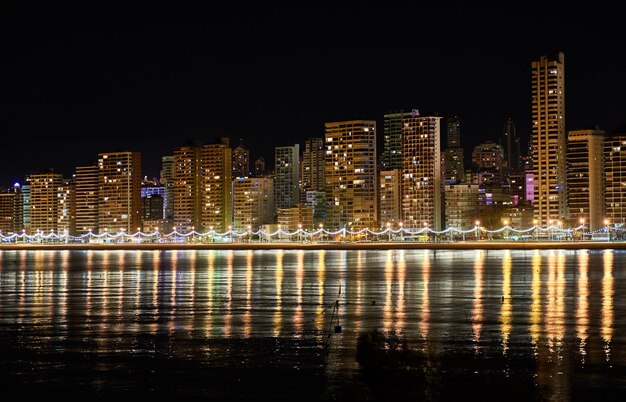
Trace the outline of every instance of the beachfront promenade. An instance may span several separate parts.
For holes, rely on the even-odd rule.
[[[441,249],[464,250],[491,250],[508,249],[512,250],[567,249],[573,250],[586,249],[607,249],[626,250],[626,241],[509,241],[482,240],[478,241],[434,242],[383,241],[371,242],[246,242],[222,243],[139,243],[133,242],[115,243],[8,243],[0,245],[0,250],[272,250],[276,249],[293,250],[349,250],[422,249],[437,250]]]

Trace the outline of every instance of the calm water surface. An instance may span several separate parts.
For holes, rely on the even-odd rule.
[[[405,250],[331,251],[189,251],[0,251],[0,381],[5,390],[21,392],[23,396],[56,395],[109,398],[125,395],[225,399],[314,400],[626,400],[626,253],[617,251],[461,251]],[[359,338],[378,340],[366,343],[370,348],[357,348]]]

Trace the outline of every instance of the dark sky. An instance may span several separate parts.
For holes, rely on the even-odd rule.
[[[460,116],[462,142],[467,151],[482,140],[498,141],[505,118],[512,116],[525,146],[530,131],[530,63],[541,55],[564,50],[566,65],[566,123],[568,130],[596,126],[609,131],[626,124],[626,67],[621,13],[608,6],[597,10],[531,3],[502,2],[502,8],[446,4],[424,6],[414,2],[377,2],[386,6],[373,8],[364,2],[334,4],[293,2],[299,9],[267,5],[251,6],[235,1],[230,8],[205,1],[202,7],[183,2],[145,2],[85,1],[72,4],[20,2],[0,8],[0,133],[1,137],[0,186],[9,185],[31,171],[52,167],[70,177],[75,166],[93,163],[98,153],[119,150],[141,150],[144,175],[158,176],[160,157],[193,137],[209,142],[222,135],[229,136],[234,146],[243,138],[255,158],[261,156],[272,161],[274,146],[300,143],[309,136],[323,136],[323,122],[361,118],[378,120],[381,135],[383,114],[391,110],[418,108],[422,115]]]

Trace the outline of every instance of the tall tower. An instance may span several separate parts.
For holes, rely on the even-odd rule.
[[[100,153],[98,159],[99,174],[98,209],[99,232],[103,233],[105,229],[110,233],[116,233],[123,230],[127,233],[134,233],[141,224],[141,152],[128,151],[122,152]]]
[[[566,166],[565,153],[566,149],[564,79],[564,54],[560,52],[552,58],[541,56],[539,60],[532,62],[532,136],[534,188],[534,216],[539,225],[545,226],[558,220],[567,218],[566,191]]]
[[[63,176],[50,170],[45,172],[36,173],[30,174],[30,189],[31,193],[30,202],[30,231],[32,235],[39,231],[47,235],[52,231],[58,232],[59,210],[59,189],[63,183]]]
[[[606,187],[605,191],[606,197],[606,217],[611,225],[619,224],[626,225],[626,191],[624,191],[624,183],[626,183],[626,127],[622,127],[604,138],[604,153],[606,181]]]
[[[173,219],[174,212],[174,180],[173,176],[174,166],[174,160],[173,156],[162,156],[162,168],[160,172],[160,177],[161,185],[165,188],[164,207],[165,211],[164,218],[169,221]]]
[[[377,226],[377,213],[376,122],[367,120],[346,121],[325,123],[325,168],[326,190],[328,206],[326,223],[329,230],[372,228]]]
[[[411,112],[398,111],[400,112],[388,113],[384,115],[384,120],[383,133],[384,137],[382,161],[384,170],[401,169],[402,163],[402,119],[405,117],[411,116]],[[416,109],[413,113],[417,113]]]
[[[459,182],[463,181],[465,176],[464,161],[464,151],[461,146],[460,137],[460,130],[461,128],[459,116],[454,116],[447,119],[447,147],[445,150],[445,179],[455,182]]]
[[[299,154],[299,143],[292,146],[283,146],[275,148],[275,180],[274,205],[276,209],[288,208],[296,206],[299,200],[299,171],[300,167]]]
[[[250,174],[250,152],[244,145],[243,139],[241,139],[239,144],[232,152],[232,177],[248,177]]]
[[[441,194],[442,190],[441,184],[440,143],[441,117],[426,117],[412,116],[403,118],[402,174],[401,178],[402,218],[404,226],[414,230],[422,228],[425,224],[432,229],[441,230],[442,204]]]
[[[98,233],[98,198],[99,184],[98,180],[99,174],[99,167],[96,165],[76,167],[75,180],[76,196],[76,230],[78,234],[87,234],[90,230],[94,233]]]
[[[228,226],[232,225],[233,216],[232,169],[232,150],[223,138],[221,143],[213,144],[206,144],[202,146],[200,171],[201,179],[200,185],[201,221],[196,230],[206,232],[212,228],[216,231],[221,233],[228,230]]]
[[[508,169],[513,172],[518,172],[521,170],[520,151],[520,141],[516,131],[516,127],[512,119],[508,117],[503,126],[502,148],[504,148],[504,154]]]
[[[602,228],[605,216],[604,155],[604,130],[577,130],[568,132],[567,164],[568,168],[567,180],[569,209],[571,222],[576,227],[582,218],[589,229],[593,231]]]
[[[313,137],[307,139],[305,142],[305,147],[302,158],[301,169],[301,188],[304,192],[312,190],[317,191],[324,191],[325,182],[324,175],[324,138]]]
[[[173,161],[174,165],[173,174],[173,221],[175,229],[182,232],[187,232],[200,226],[200,213],[201,209],[200,202],[200,177],[201,155],[201,144],[197,142],[191,142],[187,145],[175,148],[173,152]]]

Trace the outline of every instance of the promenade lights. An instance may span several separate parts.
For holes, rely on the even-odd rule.
[[[403,222],[399,221],[401,222],[398,222],[398,224],[400,232],[401,240],[404,240],[404,235]]]
[[[479,232],[480,222],[481,221],[477,220],[475,222],[475,239],[478,240],[479,240]]]
[[[391,224],[392,223],[388,222],[386,224],[388,235],[388,241],[391,241],[391,232],[390,230]]]
[[[606,227],[607,237],[607,242],[611,241],[610,240],[610,223],[609,219],[604,219],[604,223]]]
[[[301,241],[302,239],[302,232],[301,234],[302,229],[302,225],[300,222],[298,225],[298,241]]]
[[[251,225],[247,225],[248,239],[249,244],[251,241],[251,235],[252,237],[251,229]]]
[[[508,236],[508,227],[509,223],[508,219],[504,219],[503,222],[505,228],[504,233],[505,240]]]

